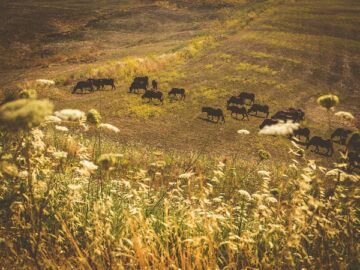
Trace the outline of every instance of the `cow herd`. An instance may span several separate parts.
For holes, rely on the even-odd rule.
[[[299,109],[290,108],[277,112],[269,118],[270,110],[269,105],[263,104],[255,103],[255,94],[246,92],[242,92],[237,96],[231,96],[226,103],[226,108],[230,113],[231,117],[238,119],[238,115],[242,116],[241,120],[249,120],[249,116],[253,116],[260,117],[260,113],[265,118],[259,126],[260,130],[266,127],[290,121],[297,123],[301,123],[305,118],[305,113]],[[343,128],[338,128],[331,134],[331,138],[325,139],[319,136],[314,136],[310,138],[310,129],[306,127],[300,127],[293,131],[292,137],[297,137],[300,141],[303,136],[305,139],[304,143],[307,149],[313,146],[316,153],[320,153],[320,148],[323,148],[327,151],[323,154],[331,156],[334,153],[333,144],[338,137],[337,143],[344,145],[348,136],[353,132]],[[129,87],[129,93],[139,93],[140,90],[145,90],[141,97],[143,99],[148,99],[148,103],[156,100],[163,104],[164,100],[164,93],[158,90],[158,84],[156,80],[152,80],[151,84],[152,88],[149,90],[149,79],[147,75],[142,77],[135,77]],[[87,89],[93,93],[95,88],[97,90],[104,89],[105,86],[111,86],[111,89],[116,89],[114,79],[107,78],[105,79],[89,79],[85,81],[79,81],[72,90],[72,94],[79,90]],[[206,113],[207,119],[215,123],[221,122],[225,123],[225,117],[223,109],[206,106],[201,109],[201,113]],[[168,93],[168,97],[172,99],[180,97],[180,100],[184,100],[186,95],[184,88],[172,88]],[[359,159],[358,155],[353,156]]]

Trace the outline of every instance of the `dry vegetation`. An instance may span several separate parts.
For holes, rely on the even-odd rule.
[[[359,176],[348,169],[346,157],[339,152],[332,158],[316,155],[284,137],[258,135],[258,125],[263,120],[253,117],[247,122],[226,118],[226,125],[214,125],[199,119],[199,109],[204,104],[223,107],[227,98],[244,90],[256,93],[258,102],[269,104],[272,112],[292,106],[304,109],[306,113],[306,124],[317,135],[327,137],[334,127],[345,126],[358,131],[360,37],[358,12],[360,7],[357,1],[306,1],[247,1],[227,0],[170,1],[99,1],[84,9],[81,1],[55,1],[49,6],[43,1],[34,1],[23,6],[21,15],[31,21],[34,15],[55,15],[51,22],[15,36],[3,29],[16,29],[21,23],[5,22],[0,30],[6,34],[0,45],[1,72],[7,96],[18,100],[0,106],[0,266],[6,269],[322,269],[357,269],[359,265]],[[174,86],[184,87],[188,94],[185,102],[166,102],[163,106],[143,103],[138,96],[127,93],[130,82],[136,75],[147,75],[159,81],[161,90],[166,91]],[[70,91],[76,81],[90,77],[114,77],[118,90],[71,96]],[[329,91],[341,97],[325,111],[328,102],[315,99]],[[16,14],[17,1],[6,1],[0,5],[12,10],[9,15]],[[38,78],[54,79],[56,85],[39,83]],[[343,117],[354,114],[356,119],[344,123]],[[11,87],[16,83],[21,93],[16,96]],[[337,114],[330,109],[337,104]],[[337,146],[337,150],[345,150],[344,146]],[[81,110],[63,110],[67,108],[77,108]]]

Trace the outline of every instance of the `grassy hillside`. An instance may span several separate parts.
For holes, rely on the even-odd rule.
[[[8,93],[22,91],[17,100],[0,105],[0,269],[318,269],[359,269],[359,176],[348,165],[349,159],[336,151],[332,158],[304,149],[304,144],[291,142],[286,136],[258,135],[259,125],[264,118],[251,116],[249,120],[234,120],[226,110],[226,99],[243,91],[255,93],[257,102],[268,104],[272,113],[290,107],[301,108],[306,114],[304,124],[313,134],[328,138],[336,126],[358,130],[359,121],[345,122],[317,104],[317,97],[330,92],[341,99],[334,111],[347,111],[359,119],[360,2],[353,0],[282,1],[278,0],[114,1],[16,1],[5,0],[0,3],[4,16],[0,16],[0,75],[1,99]],[[159,82],[159,89],[165,93],[172,87],[184,87],[187,95],[184,101],[165,98],[164,104],[147,103],[136,94],[128,93],[130,82],[137,75],[147,75]],[[117,89],[71,94],[74,83],[90,77],[111,77],[116,79]],[[201,106],[217,106],[226,111],[225,123],[211,123],[201,112]],[[359,134],[354,133],[352,151],[359,151]],[[43,86],[36,79],[54,79],[55,85]],[[238,134],[238,129],[246,129],[250,134]],[[335,150],[345,150],[345,146],[336,145]]]
[[[228,113],[225,125],[217,125],[201,120],[200,108],[205,105],[217,106],[225,109],[225,102],[232,95],[236,95],[243,91],[255,92],[258,101],[269,105],[272,113],[290,107],[302,108],[306,113],[304,125],[310,127],[313,135],[329,136],[329,130],[324,128],[326,113],[315,102],[319,95],[331,92],[340,96],[341,102],[338,108],[359,115],[359,68],[358,59],[360,54],[359,31],[356,26],[359,22],[357,1],[248,1],[240,1],[233,5],[202,7],[163,1],[154,3],[138,3],[130,6],[115,6],[104,4],[92,9],[108,14],[87,23],[85,30],[74,31],[73,35],[84,34],[82,41],[63,39],[64,44],[55,41],[47,42],[46,46],[60,46],[59,54],[63,55],[62,50],[74,47],[74,51],[79,58],[84,51],[84,44],[92,44],[92,52],[100,51],[102,55],[93,59],[94,63],[83,65],[68,58],[51,63],[57,65],[46,69],[30,69],[27,78],[48,78],[57,81],[56,89],[41,90],[40,94],[53,100],[58,108],[78,108],[86,111],[92,108],[99,110],[105,119],[114,123],[123,130],[115,139],[121,142],[135,142],[167,149],[186,150],[198,150],[231,156],[240,152],[250,159],[255,158],[258,150],[264,148],[281,160],[287,157],[286,147],[288,143],[286,139],[267,138],[256,135],[262,119],[253,117],[248,121],[233,120]],[[147,75],[159,81],[159,88],[166,93],[172,87],[184,87],[189,95],[184,102],[165,101],[165,105],[147,104],[138,96],[127,93],[132,78],[137,75]],[[71,95],[70,91],[77,80],[98,76],[113,77],[117,78],[117,90],[80,95]],[[236,133],[241,127],[252,131],[251,140],[240,140]],[[119,7],[119,13],[112,11],[110,15],[103,10]],[[122,39],[134,43],[126,45],[119,43]],[[23,88],[32,86],[31,82],[20,84]],[[334,118],[333,128],[341,126]],[[309,153],[312,158],[324,159],[316,155]],[[142,16],[134,16],[140,9]]]

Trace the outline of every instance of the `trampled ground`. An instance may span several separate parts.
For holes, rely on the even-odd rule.
[[[126,143],[137,143],[181,151],[201,151],[250,159],[255,158],[259,149],[266,149],[280,160],[287,159],[287,138],[264,137],[257,134],[262,118],[250,117],[249,121],[232,119],[227,112],[225,124],[215,124],[202,120],[201,106],[207,105],[225,108],[227,98],[246,90],[255,93],[258,101],[270,105],[271,112],[290,107],[302,108],[306,113],[306,121],[302,124],[311,128],[313,134],[329,137],[326,122],[326,113],[317,106],[316,99],[320,94],[331,93],[339,95],[341,103],[337,110],[351,111],[358,119],[360,111],[360,2],[353,0],[343,1],[339,0],[297,1],[278,1],[265,5],[251,1],[235,7],[211,8],[177,5],[172,2],[134,1],[122,1],[121,5],[113,1],[106,1],[88,6],[79,1],[54,2],[50,5],[40,1],[33,1],[26,5],[11,1],[1,4],[7,7],[7,15],[2,18],[0,31],[4,34],[1,40],[2,84],[5,88],[15,81],[41,78],[52,79],[59,82],[55,89],[44,89],[41,94],[53,100],[58,108],[78,108],[86,111],[94,107],[100,111],[105,121],[116,125],[122,130],[114,139]],[[101,91],[90,94],[71,94],[70,90],[78,78],[85,78],[89,69],[101,69],[99,73],[110,74],[117,78],[122,78],[115,69],[111,71],[118,61],[127,56],[141,57],[151,66],[147,75],[159,81],[159,89],[166,92],[172,87],[184,87],[188,93],[185,101],[173,101],[166,99],[164,105],[144,103],[138,95],[128,93],[129,81],[118,79],[116,91]],[[192,39],[208,33],[217,38],[192,58],[156,66],[158,57],[167,57],[190,44]],[[252,133],[247,136],[240,136],[235,132],[239,129],[247,129]],[[308,152],[311,157],[318,159],[325,158]],[[332,126],[337,127],[339,123],[334,121]],[[221,32],[225,25],[227,30]]]

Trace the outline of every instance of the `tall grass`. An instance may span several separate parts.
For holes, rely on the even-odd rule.
[[[348,173],[342,163],[330,170],[316,165],[314,161],[307,160],[302,149],[295,144],[291,150],[295,157],[282,167],[273,163],[270,156],[261,150],[257,163],[251,164],[245,160],[213,158],[198,153],[178,154],[133,146],[119,145],[111,141],[108,136],[116,129],[99,130],[101,120],[87,124],[82,113],[70,112],[57,114],[33,125],[19,126],[16,130],[1,126],[0,155],[0,213],[0,259],[4,268],[71,269],[323,269],[344,269],[358,266],[359,248],[359,221],[358,212],[359,176]],[[0,107],[0,116],[7,118],[5,112],[8,108]],[[60,129],[65,133],[55,132],[54,125],[68,127]],[[18,118],[7,119],[16,126]],[[102,142],[98,143],[92,141],[94,136]],[[28,113],[36,113],[37,108],[32,108]],[[24,111],[20,110],[22,118]]]

